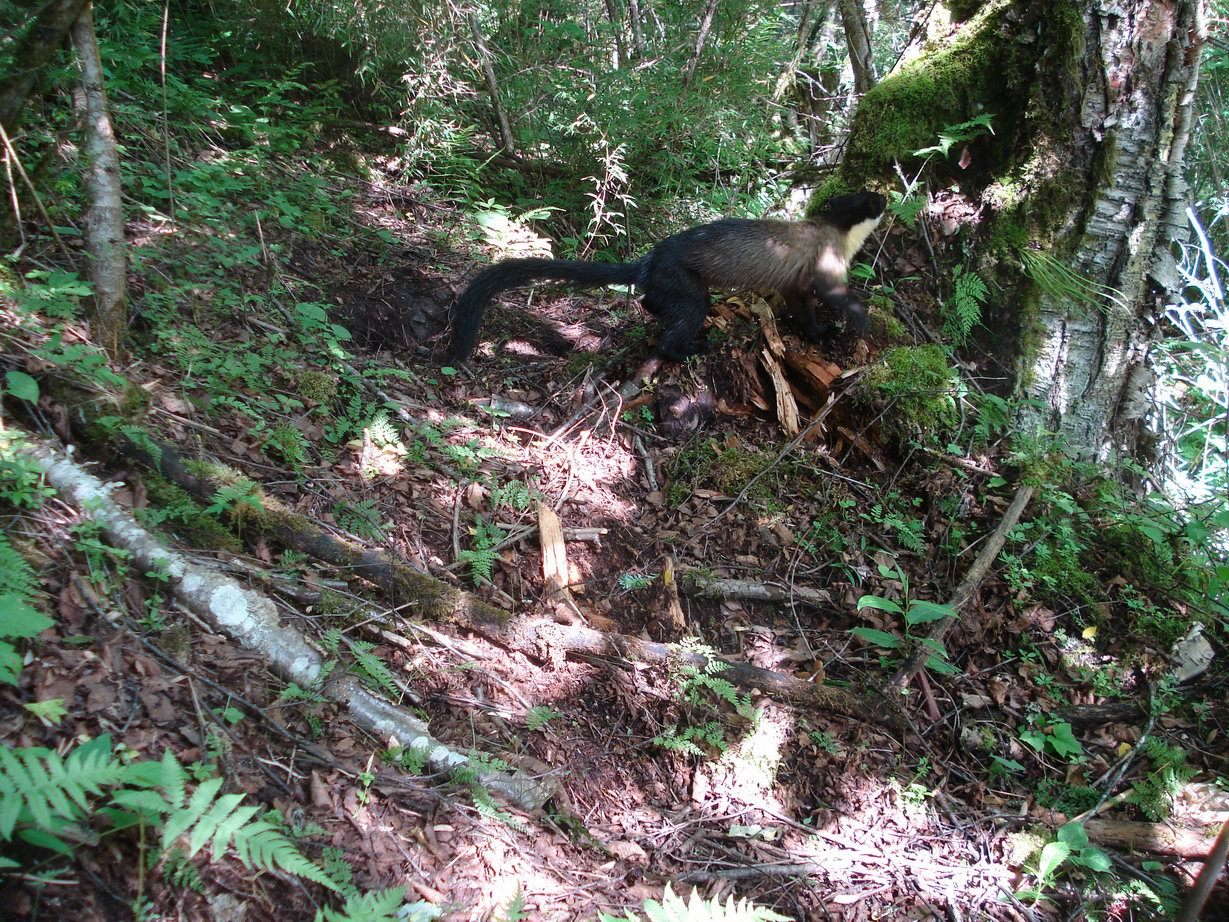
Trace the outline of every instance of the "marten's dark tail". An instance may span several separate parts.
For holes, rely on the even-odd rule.
[[[453,331],[446,359],[451,362],[463,361],[471,355],[477,343],[484,309],[493,297],[501,291],[524,286],[536,281],[551,280],[589,286],[616,284],[636,284],[640,281],[642,261],[627,263],[606,263],[535,258],[503,260],[479,272],[459,297],[453,320]]]

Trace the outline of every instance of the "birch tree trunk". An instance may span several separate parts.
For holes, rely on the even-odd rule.
[[[1190,133],[1200,51],[1206,38],[1202,0],[1059,0],[1044,4],[1018,0],[992,0],[976,5],[969,21],[949,29],[871,88],[859,108],[835,185],[849,188],[919,168],[918,149],[931,148],[947,129],[989,115],[993,131],[926,160],[934,224],[934,258],[949,274],[956,265],[977,272],[992,285],[976,347],[969,356],[989,377],[1014,382],[1016,393],[1029,399],[1019,427],[1057,432],[1073,455],[1102,459],[1115,452],[1136,453],[1151,400],[1148,350],[1174,279],[1172,243],[1185,237],[1183,159]]]
[[[92,16],[92,5],[87,3],[70,29],[81,72],[80,82],[74,96],[83,132],[82,159],[84,182],[88,201],[84,234],[91,280],[94,286],[93,338],[113,360],[121,358],[127,329],[126,281],[127,257],[125,243],[118,150],[108,110],[102,68]]]
[[[1189,137],[1201,47],[1206,36],[1200,1],[1159,2],[1136,0],[1127,4],[1091,3],[1084,12],[1089,38],[1080,64],[1078,109],[1072,112],[1071,167],[1091,180],[1090,194],[1071,218],[1083,218],[1070,262],[1073,269],[1101,293],[1096,299],[1073,298],[1068,290],[1038,292],[1039,346],[1022,369],[1022,392],[1040,405],[1026,421],[1055,430],[1082,455],[1102,457],[1114,449],[1134,453],[1143,417],[1150,407],[1152,378],[1147,352],[1173,278],[1172,241],[1186,239],[1185,209],[1187,188],[1181,166]]]

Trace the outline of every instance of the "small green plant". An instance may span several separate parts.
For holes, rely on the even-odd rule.
[[[995,115],[986,113],[964,122],[946,127],[938,133],[938,141],[935,145],[913,151],[914,156],[928,158],[936,154],[946,158],[955,144],[962,144],[988,133],[993,134],[992,123]]]
[[[957,266],[953,273],[951,296],[940,304],[940,312],[944,336],[957,347],[964,345],[974,327],[981,323],[981,306],[988,296],[988,290],[983,280],[976,273],[961,266]]]
[[[559,712],[547,706],[536,706],[529,709],[526,714],[526,725],[528,730],[535,731],[544,728],[552,721],[562,716]]]
[[[1062,302],[1071,302],[1082,307],[1104,310],[1115,308],[1120,312],[1129,310],[1122,292],[1114,288],[1102,285],[1082,275],[1049,253],[1031,249],[1020,249],[1018,252],[1026,275],[1048,296]]]
[[[91,582],[100,587],[106,587],[112,570],[121,577],[127,573],[127,562],[132,557],[129,551],[111,546],[103,540],[101,524],[92,519],[86,519],[79,522],[70,529],[74,537],[73,544],[74,548],[85,556]]]
[[[1075,737],[1070,723],[1065,721],[1052,721],[1040,714],[1034,714],[1030,721],[1032,728],[1023,730],[1019,734],[1021,741],[1027,744],[1040,753],[1048,752],[1068,762],[1074,761],[1083,755],[1082,745]]]
[[[1034,874],[1036,881],[1036,887],[1017,892],[1017,898],[1035,901],[1044,898],[1045,892],[1053,887],[1059,870],[1066,864],[1096,872],[1107,872],[1112,866],[1105,852],[1089,842],[1087,834],[1081,823],[1071,822],[1060,828],[1055,839],[1042,847]]]
[[[303,433],[296,427],[288,423],[281,423],[271,428],[266,436],[261,449],[272,458],[286,462],[297,474],[301,474],[309,458],[309,445]]]
[[[882,502],[875,502],[867,512],[862,513],[862,518],[868,522],[886,529],[895,534],[897,541],[902,548],[917,554],[924,554],[926,550],[924,524],[922,520],[908,515],[908,509],[920,506],[922,502],[922,497],[913,497],[906,501],[899,493],[893,491],[888,493]]]
[[[12,546],[7,536],[0,531],[0,597],[11,594],[24,601],[33,601],[37,590],[38,582],[37,576],[24,556]]]
[[[489,522],[483,517],[479,517],[469,533],[473,536],[473,547],[460,551],[458,559],[470,565],[472,578],[476,585],[492,582],[494,563],[499,559],[496,548],[506,537],[504,531],[494,524]]]
[[[948,662],[945,648],[927,636],[914,634],[913,629],[921,625],[956,616],[957,612],[949,605],[911,598],[908,577],[902,567],[879,564],[879,575],[885,579],[896,579],[901,585],[903,604],[884,597],[870,594],[863,595],[858,602],[858,609],[871,608],[903,617],[905,632],[905,640],[885,631],[873,628],[859,627],[851,629],[851,634],[867,642],[888,650],[902,649],[908,644],[921,644],[928,652],[925,666],[936,672],[949,675],[958,674],[960,670]]]
[[[52,620],[33,608],[21,594],[11,592],[0,595],[0,683],[15,684],[22,668],[22,658],[13,641],[33,638],[55,624]]]
[[[259,487],[251,481],[244,478],[235,483],[221,486],[215,493],[212,502],[205,511],[210,513],[219,514],[230,510],[238,505],[248,507],[259,512],[263,510],[259,494]]]
[[[640,573],[626,572],[619,575],[617,583],[620,589],[624,591],[634,591],[647,589],[657,580],[657,573]]]
[[[55,495],[55,490],[45,484],[42,472],[38,466],[21,455],[8,453],[7,439],[0,446],[0,499],[18,509],[39,509],[45,500]]]
[[[491,491],[491,504],[493,509],[505,507],[511,510],[523,512],[527,510],[537,501],[541,498],[539,493],[524,482],[519,480],[514,480],[503,485],[493,487]]]
[[[1186,752],[1180,747],[1170,746],[1155,738],[1149,736],[1143,743],[1141,748],[1151,763],[1151,768],[1144,777],[1133,784],[1127,801],[1138,807],[1147,818],[1155,822],[1164,821],[1171,816],[1175,799],[1185,784],[1196,774],[1196,770],[1186,762]]]
[[[383,541],[387,536],[387,525],[382,520],[375,499],[365,499],[356,502],[342,501],[335,503],[332,507],[332,514],[338,525],[357,536],[375,541]]]
[[[68,712],[64,705],[64,697],[54,697],[24,704],[23,706],[26,711],[45,725],[49,727],[59,725]]]
[[[718,720],[711,720],[701,724],[688,726],[681,729],[677,724],[672,724],[662,733],[653,738],[653,744],[662,748],[699,757],[703,757],[714,751],[723,752],[727,749],[724,727]]]

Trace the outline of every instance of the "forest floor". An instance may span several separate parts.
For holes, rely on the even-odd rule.
[[[1123,673],[1110,710],[1079,711],[1111,700],[1095,676],[1118,652],[992,573],[963,611],[946,647],[957,674],[920,676],[907,733],[775,701],[761,690],[724,687],[720,677],[542,649],[536,658],[442,624],[416,629],[370,585],[240,528],[228,553],[190,515],[162,526],[191,555],[257,570],[285,619],[316,639],[331,627],[371,644],[441,741],[543,770],[559,787],[546,809],[523,813],[443,778],[417,779],[384,762],[389,742],[356,731],[333,705],[284,699],[284,686],[258,659],[157,596],[157,585],[68,537],[79,513],[57,502],[21,519],[22,538],[43,553],[42,580],[60,622],[37,641],[36,666],[0,693],[0,739],[18,746],[110,735],[135,755],[156,758],[163,748],[221,771],[229,788],[279,812],[313,857],[344,856],[362,889],[401,885],[451,919],[583,919],[635,909],[664,889],[746,897],[794,919],[1076,919],[1091,906],[1112,915],[1124,900],[1070,866],[1037,904],[1017,898],[1069,784],[1098,786],[1145,730],[1143,679]],[[784,429],[761,359],[766,339],[749,301],[725,300],[713,313],[714,349],[686,365],[664,364],[642,394],[618,394],[650,355],[656,329],[628,299],[548,288],[505,294],[489,313],[477,357],[455,374],[438,366],[448,300],[477,261],[454,210],[373,186],[358,214],[398,240],[390,261],[351,243],[325,249],[285,232],[252,270],[253,291],[275,276],[294,298],[322,302],[351,333],[351,364],[386,369],[378,384],[411,418],[330,443],[339,406],[305,398],[305,360],[268,369],[264,385],[301,401],[257,427],[244,407],[268,404],[237,377],[225,403],[204,398],[200,369],[136,321],[137,359],[123,373],[145,393],[143,426],[188,456],[230,464],[307,520],[398,557],[511,613],[664,642],[692,642],[764,668],[855,690],[879,687],[891,671],[890,655],[849,633],[858,626],[901,635],[899,615],[857,605],[864,594],[904,600],[897,567],[909,575],[909,597],[944,602],[1012,498],[1008,475],[992,452],[947,463],[901,445],[854,395],[854,374],[882,350],[875,336],[825,350],[803,345],[781,324],[788,353],[810,357],[810,373],[788,368],[803,427],[826,407],[825,419],[796,444]],[[149,900],[146,919],[311,919],[322,892],[288,877],[253,875],[231,860],[200,864],[201,889],[142,875],[128,848],[79,851],[73,879],[12,882],[0,896],[0,917],[15,919],[131,919],[134,892]],[[184,311],[212,342],[255,354],[268,342],[294,344],[294,332],[275,310],[209,314],[207,295]],[[1226,737],[1175,710],[1152,730],[1185,742],[1193,776],[1210,780],[1225,769]],[[784,602],[706,598],[660,578],[667,570],[776,586]],[[1022,741],[1037,714],[1069,714],[1086,758],[1071,765]],[[539,506],[555,511],[563,528],[570,602],[546,590]],[[152,509],[163,490],[139,467],[111,457],[98,471],[123,483],[114,495],[133,510]],[[375,604],[394,620],[363,623],[278,588],[286,582]],[[1126,856],[1127,879],[1190,874],[1176,855]],[[68,411],[49,396],[36,411],[46,430],[78,442]],[[32,720],[22,702],[64,699],[66,722]],[[908,248],[890,230],[882,258],[908,264]],[[276,422],[295,428],[307,450],[270,437]],[[1181,828],[1192,805],[1179,797],[1169,823]],[[1144,819],[1125,802],[1104,815]]]

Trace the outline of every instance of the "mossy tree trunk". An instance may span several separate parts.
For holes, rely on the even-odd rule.
[[[1172,243],[1185,235],[1183,164],[1204,30],[1202,0],[1062,0],[1058,2],[994,1],[951,5],[968,20],[952,24],[868,93],[855,116],[846,161],[826,192],[892,175],[898,159],[911,174],[920,162],[914,151],[935,145],[943,130],[991,114],[993,132],[954,145],[947,156],[933,154],[925,169],[935,221],[936,255],[946,278],[960,264],[994,283],[976,358],[1005,371],[1019,394],[1033,399],[1022,424],[1057,431],[1076,455],[1103,457],[1115,449],[1131,453],[1138,447],[1142,418],[1150,405],[1148,352],[1173,274]]]

